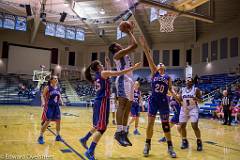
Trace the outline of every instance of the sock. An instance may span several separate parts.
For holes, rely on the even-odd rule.
[[[150,145],[151,145],[151,139],[146,139],[146,143]]]
[[[173,145],[172,146],[172,141],[167,141],[168,147],[172,147]]]
[[[128,126],[123,126],[123,130],[124,132],[128,132]]]
[[[200,144],[202,142],[201,139],[197,139],[197,143]]]
[[[121,125],[117,125],[117,131],[115,132],[121,132],[123,130],[123,126]]]
[[[86,141],[92,136],[92,133],[90,132],[88,132],[85,137],[81,138]]]
[[[93,142],[92,142],[88,150],[89,150],[90,153],[93,154],[95,150],[97,143]]]

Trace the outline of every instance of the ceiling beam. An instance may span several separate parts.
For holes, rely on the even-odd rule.
[[[174,7],[173,6],[158,2],[149,0],[139,0],[140,3],[154,7],[160,8],[165,10],[168,11],[174,12],[179,14],[179,16],[183,16],[186,17],[191,18],[205,22],[212,23],[214,23],[214,21],[212,17],[200,14],[193,12],[187,11],[183,11],[179,10]]]
[[[98,27],[87,20],[82,20],[82,17],[75,11],[73,7],[77,4],[74,5],[75,1],[71,0],[68,1],[70,5],[68,6],[70,6],[72,11],[76,14],[80,21],[81,19],[82,23],[86,25],[88,29],[92,31],[94,34],[95,32],[96,37],[100,40],[104,42],[106,45],[110,45],[111,41],[104,35],[100,36],[99,31],[100,31],[99,28],[96,28]],[[89,17],[84,17],[87,18]]]
[[[131,3],[133,1],[128,0],[128,4],[130,9],[132,5],[133,6],[137,6],[135,7],[131,10],[133,15],[133,18],[136,22],[136,24],[140,32],[145,39],[150,49],[152,48],[152,40],[146,30],[143,25],[143,21],[142,23],[140,13],[143,12],[138,9],[137,8],[138,5]]]

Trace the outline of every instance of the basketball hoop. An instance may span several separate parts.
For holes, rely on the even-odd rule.
[[[164,14],[159,14],[160,31],[160,32],[164,32],[168,33],[174,31],[174,22],[178,15],[179,14],[174,13],[170,13],[168,12]]]

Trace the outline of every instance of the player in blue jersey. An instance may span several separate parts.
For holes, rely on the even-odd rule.
[[[62,139],[60,135],[60,124],[61,114],[59,104],[60,104],[64,105],[61,96],[60,89],[58,86],[58,77],[56,76],[52,76],[48,83],[48,85],[44,88],[41,100],[42,102],[41,106],[43,107],[42,121],[42,125],[39,138],[38,137],[38,142],[39,144],[43,144],[45,143],[43,137],[43,135],[48,126],[51,121],[55,121],[56,123],[56,133],[57,135],[55,140],[57,141],[61,141]]]
[[[133,133],[135,134],[133,135],[140,135],[140,132],[138,131],[138,127],[140,112],[140,106],[142,106],[142,111],[144,111],[144,109],[142,105],[141,95],[141,91],[139,90],[140,84],[137,80],[134,85],[134,97],[131,109],[131,117],[132,117],[128,124],[129,127],[134,121],[135,123],[135,129]]]
[[[95,102],[94,100],[93,117],[93,127],[84,137],[80,139],[80,142],[84,148],[86,148],[85,156],[90,160],[95,160],[94,153],[97,144],[104,132],[106,131],[108,123],[110,106],[110,86],[109,77],[122,75],[132,71],[141,65],[138,63],[131,67],[127,69],[120,71],[116,71],[104,70],[104,68],[99,61],[93,61],[90,66],[86,69],[85,74],[85,76],[87,80],[95,85],[96,95]],[[89,148],[88,149],[87,143],[88,139],[93,135],[93,140]]]
[[[181,104],[177,99],[172,96],[170,98],[170,102],[169,104],[170,108],[172,111],[174,115],[173,116],[170,121],[170,126],[171,128],[175,126],[176,124],[178,132],[180,133],[179,117],[181,108]],[[159,141],[160,142],[164,142],[166,141],[166,137],[162,137]],[[180,95],[179,94],[179,89],[177,92],[175,89],[176,96]]]
[[[150,50],[145,41],[143,37],[140,37],[140,42],[143,48],[148,61],[152,76],[152,94],[149,98],[149,99],[148,122],[146,136],[146,141],[143,153],[146,158],[149,154],[150,149],[151,151],[151,139],[153,135],[153,130],[155,119],[155,117],[158,111],[159,111],[162,124],[163,131],[167,140],[168,148],[168,152],[171,157],[174,158],[176,157],[176,154],[173,149],[173,144],[172,144],[170,128],[169,119],[169,113],[170,113],[168,101],[167,96],[168,91],[172,92],[172,83],[171,79],[165,72],[165,68],[164,64],[161,63],[156,66],[151,56]]]
[[[117,127],[114,137],[120,145],[125,147],[130,146],[132,146],[132,144],[128,138],[128,123],[129,115],[131,108],[133,100],[133,89],[134,83],[133,76],[133,72],[128,72],[127,74],[119,76],[116,79],[116,85],[118,102],[118,106],[116,115]],[[132,66],[132,62],[130,57],[129,54],[134,53],[134,51],[137,47],[137,42],[133,34],[133,27],[134,29],[133,24],[131,28],[127,33],[130,43],[126,48],[117,43],[114,43],[109,46],[109,51],[113,54],[113,58],[117,69],[119,71],[126,69]]]

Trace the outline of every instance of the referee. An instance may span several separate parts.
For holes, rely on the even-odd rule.
[[[231,113],[231,100],[229,96],[228,97],[228,93],[227,90],[224,90],[223,93],[222,103],[224,115],[224,121],[223,125],[231,125],[232,118]]]

